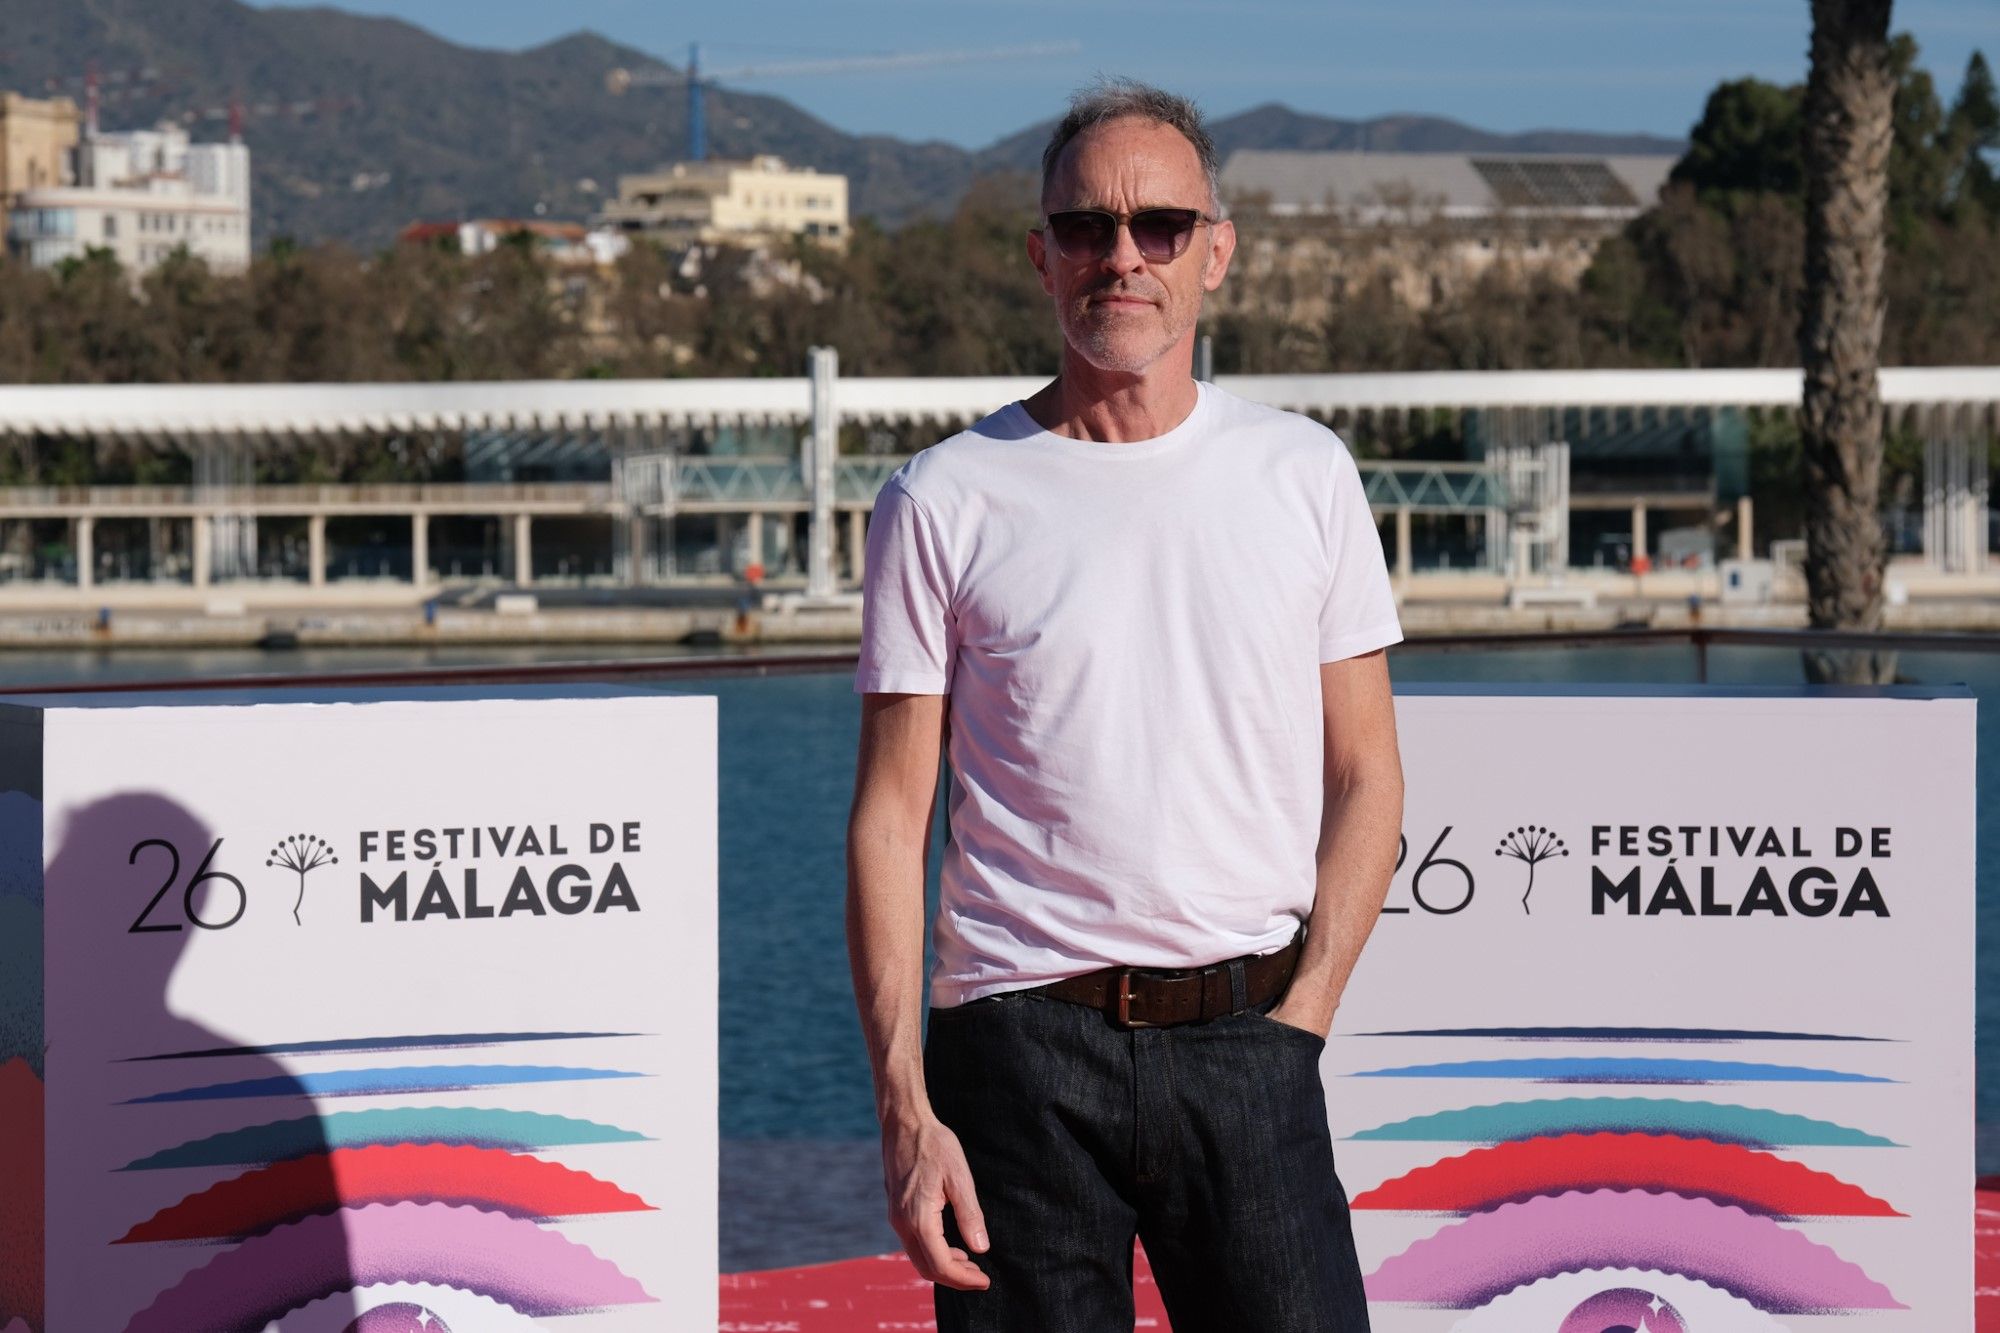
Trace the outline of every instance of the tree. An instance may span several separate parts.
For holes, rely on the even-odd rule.
[[[1888,198],[1888,162],[1895,134],[1897,75],[1888,37],[1891,0],[1812,0],[1811,61],[1804,106],[1803,136],[1806,200],[1806,240],[1799,348],[1804,379],[1801,430],[1807,500],[1807,580],[1810,623],[1816,628],[1875,630],[1882,624],[1885,541],[1879,514],[1883,422],[1877,370],[1884,318],[1883,282]],[[1807,676],[1818,681],[1874,682],[1893,675],[1893,654],[1808,652]]]
[[[1922,223],[1948,211],[1954,152],[1946,136],[1945,114],[1930,73],[1917,64],[1918,46],[1909,33],[1894,35],[1887,50],[1895,85],[1891,112],[1892,144],[1887,161],[1888,195],[1887,243],[1894,249],[1908,249],[1916,239]]]
[[[161,353],[154,377],[172,382],[202,382],[238,380],[257,360],[257,342],[242,284],[218,278],[205,262],[182,245],[139,281],[144,310],[138,316],[158,332]]]
[[[49,299],[44,317],[53,355],[48,358],[63,382],[123,382],[158,380],[164,355],[159,330],[148,326],[129,277],[111,251],[93,246],[82,257],[65,259],[56,268],[54,285],[44,290]]]
[[[47,303],[48,275],[13,257],[0,253],[0,383],[31,383],[43,377],[38,352],[45,335],[39,316]]]
[[[1698,191],[1770,191],[1796,195],[1804,178],[1800,139],[1803,92],[1798,86],[1782,87],[1751,78],[1723,82],[1709,95],[1700,121],[1691,129],[1689,150],[1675,166],[1669,179],[1691,185]]]
[[[469,280],[462,296],[460,373],[468,379],[550,378],[563,366],[570,352],[571,325],[563,303],[553,294],[550,264],[535,248],[531,235],[517,231],[491,252],[468,260],[465,272]]]
[[[1958,171],[1952,183],[1954,202],[1972,202],[1990,217],[2000,216],[2000,179],[1985,154],[2000,149],[2000,95],[1983,53],[1975,50],[1969,60],[1960,91],[1947,120],[1947,131],[1957,147]]]

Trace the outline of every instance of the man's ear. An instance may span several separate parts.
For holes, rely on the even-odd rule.
[[[1236,246],[1236,236],[1233,221],[1220,220],[1209,227],[1209,242],[1204,261],[1202,280],[1204,290],[1210,292],[1217,290],[1224,280]]]
[[[1040,277],[1042,287],[1047,294],[1054,295],[1053,277],[1049,270],[1048,262],[1049,258],[1045,235],[1040,229],[1030,229],[1026,236],[1028,254],[1032,264]]]

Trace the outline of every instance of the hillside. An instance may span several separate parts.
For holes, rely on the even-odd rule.
[[[221,117],[200,115],[239,97],[244,103],[314,103],[310,111],[252,116],[245,133],[253,151],[255,224],[259,245],[279,234],[377,248],[411,218],[489,215],[584,217],[619,175],[679,156],[685,139],[685,98],[671,89],[645,89],[614,97],[603,87],[606,70],[659,65],[644,53],[586,32],[518,53],[461,47],[401,20],[355,15],[331,8],[259,10],[231,0],[10,0],[0,41],[0,87],[40,96],[54,79],[81,100],[80,73],[94,60],[105,76],[104,126],[120,129],[193,114],[199,138],[224,134]],[[945,143],[845,134],[781,98],[718,88],[709,95],[710,152],[722,157],[767,152],[850,176],[855,210],[891,222],[949,207],[981,173],[1034,169],[1048,125],[1033,126],[974,153]],[[1497,136],[1445,119],[1409,115],[1352,122],[1306,114],[1273,104],[1219,120],[1214,127],[1221,148],[1366,148],[1382,151],[1679,151],[1674,140],[1559,131]],[[154,73],[129,90],[120,77],[144,68]]]

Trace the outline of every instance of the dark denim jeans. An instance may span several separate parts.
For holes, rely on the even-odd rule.
[[[1365,1333],[1369,1320],[1344,1192],[1336,1178],[1318,1063],[1322,1039],[1254,1012],[1171,1028],[1120,1031],[1097,1011],[1040,996],[1014,994],[933,1012],[924,1056],[934,1109],[962,1141],[992,1246],[976,1260],[993,1281],[985,1293],[935,1289],[939,1333],[1122,1333],[1133,1328],[1132,1249],[1135,1234],[1143,1240],[1176,1333]],[[964,1244],[946,1217],[951,1244]]]

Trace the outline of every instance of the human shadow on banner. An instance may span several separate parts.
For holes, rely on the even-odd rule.
[[[59,829],[43,887],[48,911],[50,1146],[76,1155],[51,1173],[63,1186],[48,1202],[50,1308],[75,1308],[78,1295],[130,1333],[185,1333],[193,1328],[264,1331],[271,1322],[339,1331],[361,1326],[336,1159],[316,1099],[299,1077],[271,1055],[176,1011],[173,981],[186,960],[198,956],[211,979],[230,950],[258,946],[255,933],[225,928],[249,914],[288,913],[291,903],[261,884],[226,873],[242,867],[223,857],[212,864],[223,872],[196,883],[217,836],[185,808],[163,795],[133,792],[107,797],[77,810]],[[63,1051],[64,1032],[105,1034],[87,1050]],[[61,895],[98,895],[88,909],[63,910]],[[63,1107],[78,1111],[74,1124],[55,1123]]]

